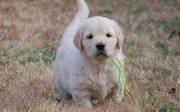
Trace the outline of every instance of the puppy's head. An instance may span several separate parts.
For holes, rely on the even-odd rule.
[[[90,18],[86,21],[85,21],[83,25],[81,25],[74,39],[74,43],[77,48],[80,49],[81,52],[85,53],[88,57],[98,59],[107,59],[107,58],[112,56],[116,53],[118,49],[120,49],[123,43],[124,39],[123,33],[122,32],[119,26],[115,21],[108,19],[104,17],[92,17],[94,18]]]

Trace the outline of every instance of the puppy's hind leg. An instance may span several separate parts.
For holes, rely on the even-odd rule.
[[[70,99],[70,95],[64,90],[60,83],[56,82],[56,86],[55,91],[58,95],[59,96],[58,100],[61,102],[63,102],[67,100],[68,99]]]

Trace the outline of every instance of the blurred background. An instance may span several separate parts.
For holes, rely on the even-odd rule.
[[[108,17],[117,21],[121,26],[126,39],[123,49],[127,57],[125,66],[128,74],[131,93],[131,95],[126,95],[123,103],[119,105],[115,104],[111,99],[101,102],[95,102],[96,107],[93,111],[102,112],[180,112],[180,30],[180,0],[86,0],[91,10],[91,16],[99,15]],[[62,102],[61,100],[63,96],[58,96],[54,89],[52,63],[55,58],[56,50],[59,45],[62,34],[65,28],[73,17],[77,8],[75,0],[0,0],[0,102],[0,112],[16,112],[24,111],[35,112],[39,111],[58,112],[84,112],[89,111],[75,106],[69,101]]]

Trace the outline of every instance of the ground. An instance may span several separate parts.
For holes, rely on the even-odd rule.
[[[0,103],[0,112],[22,112],[26,111],[31,112],[88,112],[92,111],[97,112],[180,112],[180,12],[180,1],[178,0],[124,0],[87,0],[91,10],[91,16],[97,15],[106,16],[117,21],[122,27],[126,40],[123,48],[126,55],[126,61],[125,66],[129,80],[129,86],[131,93],[126,95],[122,104],[116,104],[111,99],[95,103],[95,108],[92,110],[84,109],[73,104],[71,100],[66,101],[62,101],[62,96],[58,95],[55,89],[53,76],[52,63],[55,57],[56,50],[59,44],[62,33],[67,25],[74,15],[76,9],[75,0],[0,0]]]

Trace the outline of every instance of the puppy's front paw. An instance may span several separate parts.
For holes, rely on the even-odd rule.
[[[123,95],[116,95],[115,98],[116,103],[118,103],[118,104],[122,102],[123,100]]]
[[[90,100],[88,99],[82,99],[80,100],[79,100],[75,102],[77,106],[78,105],[79,105],[85,108],[93,108],[93,106]]]
[[[77,106],[78,105],[79,105],[86,108],[92,108],[93,106],[91,102],[91,98],[90,100],[89,95],[86,94],[88,93],[81,91],[75,91],[73,95],[73,99]]]
[[[117,89],[115,92],[114,96],[114,100],[117,101],[115,102],[119,104],[120,103],[123,101],[124,94],[122,93],[120,89]]]
[[[86,108],[93,108],[93,106],[90,100],[86,100],[82,102],[81,105]]]

